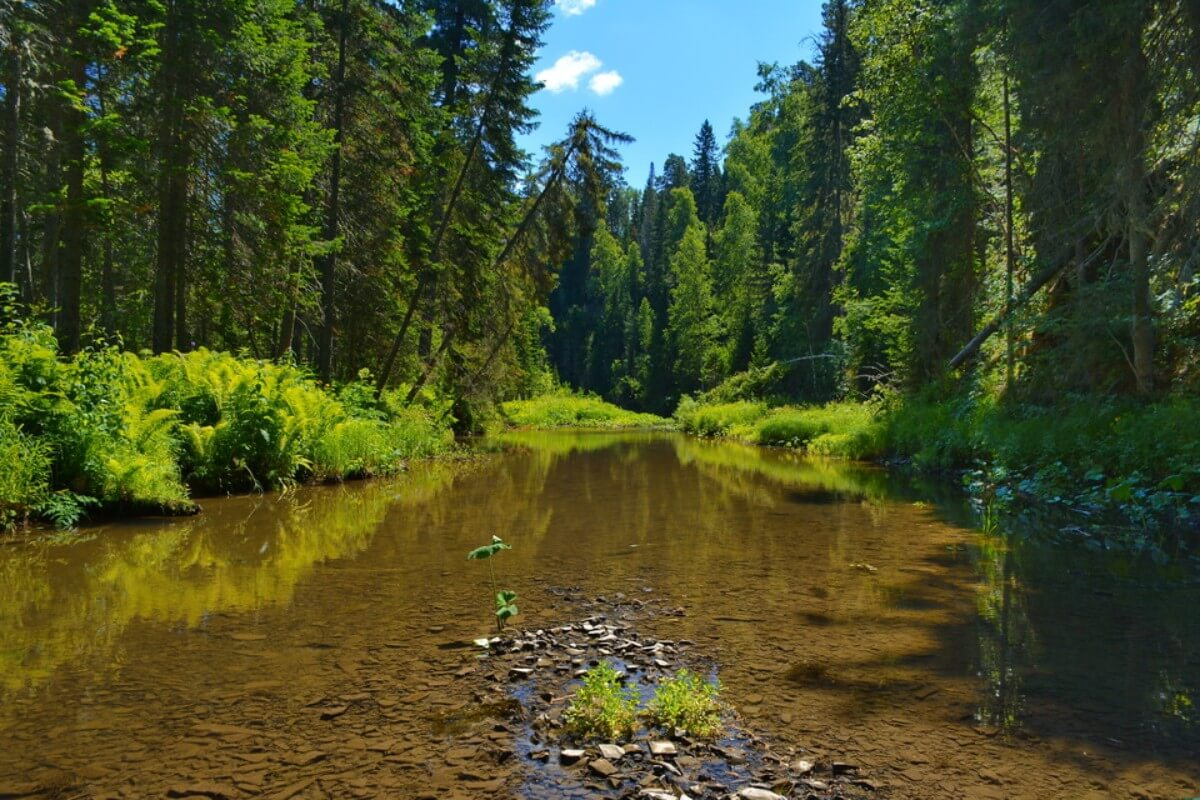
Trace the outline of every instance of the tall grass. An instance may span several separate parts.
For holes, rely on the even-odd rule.
[[[608,429],[665,428],[672,427],[672,421],[655,415],[629,411],[592,396],[574,394],[564,390],[530,399],[511,401],[503,404],[501,410],[507,421],[513,426],[545,429],[554,428],[593,428]]]
[[[813,455],[852,459],[905,459],[924,472],[969,471],[985,483],[1053,502],[1119,510],[1133,521],[1144,523],[1170,516],[1185,522],[1200,518],[1200,400],[1178,397],[1152,403],[1089,396],[1068,398],[1053,406],[1003,403],[993,396],[962,395],[948,399],[925,396],[893,397],[868,403],[834,403],[817,407],[767,407],[761,403],[741,402],[704,405],[685,399],[675,414],[682,429],[705,436],[725,436],[759,444],[797,448]]]

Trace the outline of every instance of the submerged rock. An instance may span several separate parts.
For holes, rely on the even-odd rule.
[[[744,787],[738,791],[737,796],[741,800],[786,800],[785,797],[767,789],[756,787]]]
[[[625,750],[621,747],[614,744],[600,744],[598,748],[603,758],[610,761],[618,761],[625,756]]]

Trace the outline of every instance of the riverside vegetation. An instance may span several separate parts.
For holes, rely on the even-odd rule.
[[[401,392],[389,392],[376,399],[367,375],[338,387],[321,386],[303,368],[204,350],[152,356],[124,352],[115,345],[96,345],[62,359],[51,327],[10,314],[0,330],[0,460],[6,465],[0,477],[0,525],[12,526],[32,517],[70,527],[87,512],[180,514],[195,511],[192,494],[285,488],[298,482],[339,480],[395,473],[407,460],[446,452],[453,442],[446,425],[437,421],[440,410],[435,401],[406,406]]]

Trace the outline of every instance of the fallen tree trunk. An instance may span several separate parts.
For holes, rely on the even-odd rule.
[[[1070,261],[1066,261],[1049,267],[1034,277],[1014,300],[1010,307],[1000,312],[979,331],[948,363],[949,369],[956,369],[973,356],[983,344],[989,338],[1003,327],[1009,316],[1031,299],[1036,293],[1069,265]]]

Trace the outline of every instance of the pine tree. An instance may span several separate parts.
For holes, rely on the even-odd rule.
[[[696,201],[699,219],[708,226],[716,225],[722,205],[720,154],[712,126],[706,119],[694,140],[693,159],[691,163],[690,186]]]

